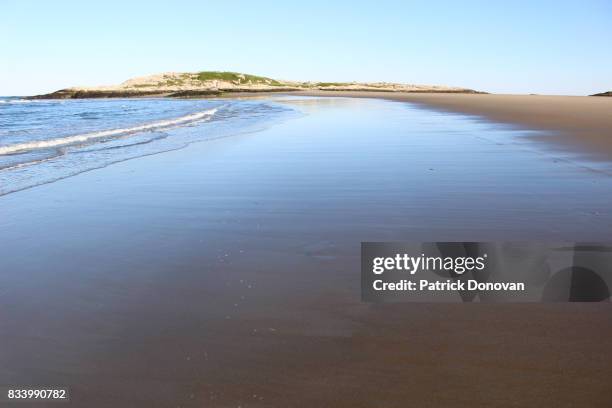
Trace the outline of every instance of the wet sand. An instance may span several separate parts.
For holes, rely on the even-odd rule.
[[[420,104],[432,108],[485,117],[496,122],[514,124],[531,129],[551,130],[555,132],[535,138],[541,141],[556,144],[562,149],[574,154],[581,152],[595,158],[608,161],[612,159],[612,98],[607,98],[584,96],[503,95],[493,94],[406,93],[374,92],[346,92],[318,91],[305,94],[320,96],[342,96],[376,98],[404,101]]]
[[[76,407],[475,407],[609,407],[612,352],[612,316],[609,304],[438,305],[422,304],[368,305],[359,300],[359,244],[367,240],[610,240],[612,236],[612,178],[533,148],[520,132],[440,112],[429,112],[386,101],[332,98],[291,102],[309,114],[260,132],[196,144],[182,150],[136,159],[0,198],[0,334],[0,384],[69,385]]]

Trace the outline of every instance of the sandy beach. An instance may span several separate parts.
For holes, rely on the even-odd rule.
[[[122,162],[0,198],[1,263],[0,330],[4,346],[0,350],[0,382],[7,384],[54,384],[70,386],[74,406],[187,407],[370,407],[374,406],[497,407],[609,407],[612,346],[610,304],[365,304],[359,297],[359,246],[361,241],[442,240],[561,240],[610,241],[612,181],[608,176],[556,158],[556,153],[522,136],[523,132],[461,115],[375,99],[300,97],[277,102],[301,109],[305,115],[254,132],[190,145],[183,149]],[[463,96],[413,95],[409,98],[455,103]]]
[[[517,125],[524,128],[553,131],[554,133],[535,139],[556,144],[560,149],[573,153],[582,152],[592,157],[608,161],[612,158],[612,98],[581,96],[504,95],[494,94],[409,93],[373,92],[348,92],[318,91],[305,94],[319,96],[340,96],[389,99],[414,103],[432,108],[479,116],[498,122]]]
[[[612,408],[612,23],[612,1],[457,2],[445,1],[308,2],[138,1],[1,1],[0,26],[5,33],[0,68],[0,408]]]

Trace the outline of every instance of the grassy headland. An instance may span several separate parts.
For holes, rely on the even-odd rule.
[[[86,87],[76,87],[64,89],[48,94],[32,96],[36,99],[56,99],[122,97],[147,96],[190,97],[220,95],[225,93],[246,92],[267,92],[290,91],[318,90],[341,91],[425,92],[460,93],[479,93],[473,90],[464,88],[429,85],[418,85],[382,82],[370,83],[346,82],[304,82],[279,80],[255,75],[224,71],[202,71],[182,73],[169,72],[130,79],[118,85],[110,86]]]

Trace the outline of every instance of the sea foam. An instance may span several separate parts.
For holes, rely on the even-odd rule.
[[[216,112],[218,108],[214,108],[204,111],[190,114],[176,118],[149,123],[132,127],[107,130],[75,135],[47,140],[27,142],[4,146],[0,146],[0,155],[3,155],[39,149],[43,149],[53,147],[57,147],[86,142],[97,139],[157,129],[185,124],[205,119],[210,119]]]

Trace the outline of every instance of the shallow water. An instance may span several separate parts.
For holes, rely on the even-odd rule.
[[[6,194],[54,181],[107,165],[134,158],[182,148],[192,143],[259,129],[291,112],[289,109],[267,102],[157,99],[153,98],[128,99],[50,100],[27,100],[16,98],[0,98],[0,195]]]

